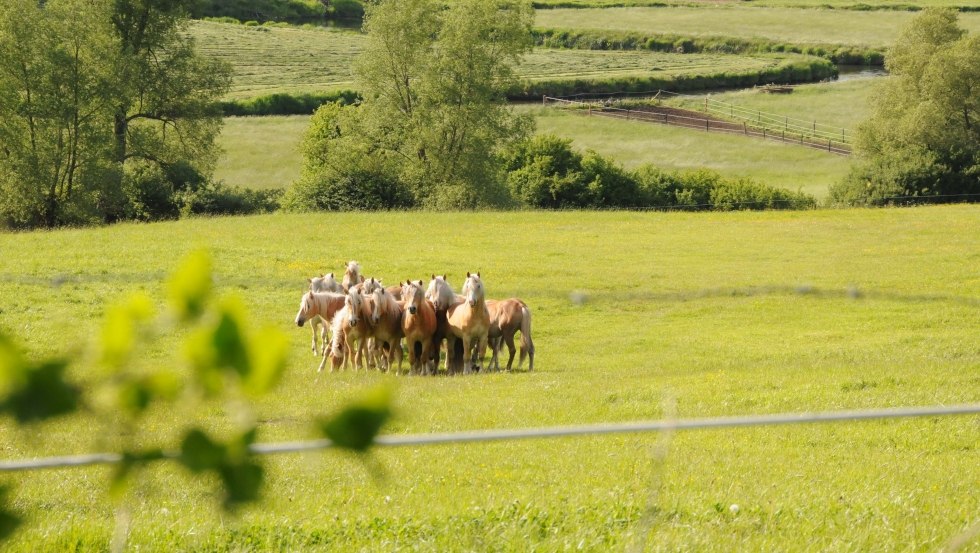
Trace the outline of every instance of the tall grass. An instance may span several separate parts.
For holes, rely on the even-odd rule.
[[[159,301],[165,276],[187,251],[204,246],[214,253],[217,292],[242,295],[254,318],[291,332],[294,355],[278,393],[257,405],[261,441],[307,438],[309,414],[328,411],[353,393],[382,381],[395,384],[397,417],[387,432],[404,433],[680,417],[970,402],[980,393],[980,352],[976,340],[978,211],[975,205],[910,209],[708,214],[572,213],[416,213],[265,216],[0,235],[0,329],[25,342],[32,356],[67,351],[84,358],[84,345],[111,299],[140,288]],[[119,511],[129,519],[129,548],[142,551],[337,550],[623,550],[646,542],[648,549],[715,551],[749,550],[924,551],[937,549],[980,519],[976,464],[976,417],[680,433],[670,440],[664,462],[652,461],[656,436],[593,437],[378,451],[371,463],[334,452],[265,459],[269,479],[263,504],[228,517],[215,514],[215,488],[164,462],[136,475],[132,492],[114,504],[105,492],[110,470],[98,468],[1,475],[14,509],[26,518],[25,528],[4,545],[6,551],[105,551]],[[454,284],[466,270],[481,270],[491,297],[520,296],[534,311],[536,372],[452,378],[395,378],[375,372],[314,375],[308,332],[291,323],[306,276],[338,267],[357,258],[369,274],[395,280],[446,271]],[[116,439],[111,422],[82,414],[21,433],[0,420],[4,458],[89,451]],[[189,419],[214,430],[232,424],[226,411],[188,412],[154,409],[136,439],[150,445],[178,431]],[[138,362],[187,369],[170,336]],[[87,383],[102,376],[79,368],[71,376]],[[446,238],[433,242],[433,229],[448,229]]]

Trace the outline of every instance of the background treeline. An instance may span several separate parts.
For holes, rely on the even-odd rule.
[[[271,21],[306,22],[324,20],[360,19],[365,12],[361,0],[200,0],[191,8],[191,16],[195,18],[232,18],[243,22],[250,21],[264,22]]]
[[[659,209],[716,210],[806,209],[816,207],[816,199],[806,194],[768,186],[746,179],[725,178],[712,170],[666,171],[648,164],[631,171],[592,150],[582,154],[573,149],[570,140],[551,135],[538,135],[514,144],[499,156],[502,171],[498,178],[505,184],[506,194],[496,196],[498,203],[484,207],[542,209]],[[301,179],[285,195],[284,208],[295,211],[334,210],[390,210],[423,208],[413,195],[411,183],[402,181],[394,173],[364,166],[341,173],[324,172]]]
[[[660,0],[625,0],[618,2],[603,0],[599,1],[589,0],[540,0],[531,3],[535,9],[550,9],[571,8],[575,9],[627,7],[661,7],[665,8],[688,5],[697,7],[703,4],[693,1],[688,4],[675,2],[668,3]],[[923,7],[915,4],[901,3],[877,4],[873,5],[859,2],[853,4],[843,5],[822,4],[819,8],[824,9],[850,10],[857,11],[921,11]],[[950,9],[966,12],[980,10],[977,6],[949,6]]]
[[[533,31],[536,44],[544,47],[601,50],[645,50],[684,53],[721,53],[744,54],[773,53],[795,53],[822,57],[836,64],[855,65],[873,65],[880,66],[884,64],[884,51],[875,48],[859,46],[846,46],[827,44],[794,44],[759,38],[746,38],[715,36],[695,37],[671,34],[649,34],[623,31],[566,29],[539,29]]]

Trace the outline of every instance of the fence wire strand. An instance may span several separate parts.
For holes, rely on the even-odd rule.
[[[498,429],[424,434],[382,435],[375,440],[374,445],[381,447],[422,446],[582,436],[597,436],[617,434],[782,425],[961,415],[980,415],[980,403],[947,406],[932,406],[776,414],[592,424],[530,428]],[[12,460],[0,462],[0,472],[5,472],[115,464],[123,461],[123,455],[114,453],[90,454],[48,457],[37,459]],[[251,454],[268,455],[319,451],[335,447],[329,439],[257,444],[250,446]],[[176,459],[181,455],[177,450],[163,451],[160,459]]]

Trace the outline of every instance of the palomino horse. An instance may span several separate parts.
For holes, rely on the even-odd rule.
[[[430,362],[433,339],[437,329],[436,311],[432,303],[424,298],[423,287],[423,280],[414,282],[408,281],[402,285],[402,304],[403,310],[402,329],[405,336],[409,359],[411,374],[425,374],[430,372]],[[437,360],[431,364],[431,372],[434,373],[437,367]]]
[[[335,279],[333,273],[329,273],[308,279],[311,292],[323,292],[344,293],[340,285]],[[328,344],[327,340],[330,321],[326,321],[318,315],[309,319],[311,325],[312,337],[312,350],[314,355],[318,355],[317,335],[319,334],[321,338],[322,347],[326,348]]]
[[[433,368],[437,369],[443,340],[447,341],[447,352],[445,362],[445,368],[448,373],[459,372],[462,368],[458,363],[456,353],[451,347],[450,333],[447,313],[450,307],[464,301],[463,297],[455,294],[448,282],[446,275],[438,276],[433,274],[424,297],[433,305],[436,312],[437,322],[437,329],[432,339],[431,355],[433,362]]]
[[[506,342],[509,352],[509,359],[507,363],[507,371],[511,370],[516,350],[514,342],[514,336],[518,329],[521,333],[521,344],[518,370],[522,367],[525,357],[529,357],[529,370],[533,370],[534,347],[531,335],[531,314],[529,308],[521,299],[511,298],[501,301],[487,300],[486,304],[490,315],[490,327],[488,333],[488,340],[493,353],[488,368],[500,371],[499,354],[502,344]]]
[[[345,297],[344,307],[334,315],[332,326],[332,336],[330,351],[321,364],[321,371],[328,356],[331,360],[331,371],[341,367],[346,369],[349,361],[354,366],[355,370],[359,369],[361,359],[360,352],[369,333],[369,326],[365,310],[367,301],[353,288]]]
[[[351,287],[362,282],[365,280],[361,272],[360,264],[356,261],[351,260],[345,265],[345,272],[341,284],[344,291],[349,291]]]
[[[462,290],[465,301],[457,303],[450,307],[447,313],[450,334],[457,340],[462,341],[462,360],[464,373],[472,372],[474,367],[479,370],[483,355],[486,350],[490,323],[490,318],[485,299],[485,289],[480,275],[467,273],[467,277]]]
[[[385,370],[391,371],[396,355],[398,362],[398,370],[400,374],[403,357],[403,351],[401,346],[402,330],[402,307],[385,288],[378,286],[374,290],[370,304],[371,313],[369,321],[371,329],[370,334],[384,363]]]
[[[310,291],[303,295],[295,320],[297,326],[302,327],[308,319],[311,323],[311,327],[313,331],[312,340],[312,347],[314,355],[318,355],[317,334],[317,326],[322,325],[321,335],[322,347],[325,355],[328,344],[326,326],[330,324],[336,312],[343,307],[344,295],[327,292],[318,292]]]

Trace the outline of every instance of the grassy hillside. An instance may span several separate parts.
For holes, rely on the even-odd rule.
[[[328,411],[359,390],[382,381],[396,381],[397,418],[388,431],[398,433],[661,418],[667,411],[683,417],[970,402],[980,398],[980,351],[976,339],[980,227],[976,205],[933,208],[725,214],[527,213],[280,215],[0,235],[0,328],[26,344],[32,354],[75,352],[80,361],[72,376],[90,383],[100,377],[87,369],[84,344],[97,329],[107,302],[136,289],[161,299],[164,277],[189,250],[206,246],[214,256],[218,292],[240,295],[255,319],[288,331],[295,354],[280,389],[257,406],[261,441],[307,438],[309,414]],[[652,434],[381,450],[371,465],[338,453],[281,456],[264,461],[270,479],[263,504],[228,517],[214,514],[215,487],[161,463],[138,475],[132,492],[115,505],[131,517],[129,547],[142,551],[333,550],[622,550],[645,543],[648,550],[746,550],[933,551],[979,520],[976,417],[677,433],[668,443],[664,461],[652,460],[659,439]],[[347,259],[359,259],[368,273],[391,281],[445,271],[456,285],[466,270],[481,270],[491,297],[521,296],[535,313],[536,372],[451,378],[390,378],[375,372],[314,375],[308,331],[292,324],[305,276],[340,268]],[[29,520],[5,551],[107,550],[115,508],[105,493],[109,470],[95,468],[0,475],[13,508]],[[4,458],[96,450],[118,439],[112,422],[84,413],[23,432],[0,420]],[[228,410],[152,410],[136,441],[152,445],[193,421],[217,430],[231,424]],[[169,335],[140,362],[187,370],[174,336]],[[448,229],[444,240],[432,239],[433,229]]]
[[[970,9],[980,7],[980,0],[887,0],[752,0],[751,7],[797,7],[862,11],[873,10],[890,10],[905,11],[930,7],[950,7]],[[547,9],[558,7],[586,7],[661,6],[683,7],[716,6],[720,4],[738,4],[737,0],[534,0],[535,5]]]
[[[275,93],[317,92],[351,87],[353,83],[352,62],[364,47],[365,36],[357,32],[313,27],[250,27],[233,24],[199,21],[191,25],[189,31],[205,54],[227,61],[234,67],[233,84],[229,99],[244,98]],[[517,70],[520,76],[532,81],[616,78],[645,76],[666,79],[726,73],[730,75],[753,74],[777,67],[792,59],[803,59],[792,55],[774,55],[738,56],[719,54],[680,54],[653,52],[599,51],[535,49],[526,56],[523,65]]]
[[[685,36],[728,36],[742,38],[762,38],[796,44],[835,44],[861,46],[887,46],[893,42],[901,29],[916,14],[904,11],[880,11],[826,10],[783,8],[761,9],[725,4],[702,7],[653,8],[649,7],[538,10],[535,23],[538,27],[572,29],[590,29],[681,34]],[[974,32],[980,30],[980,13],[960,13],[960,25]]]

